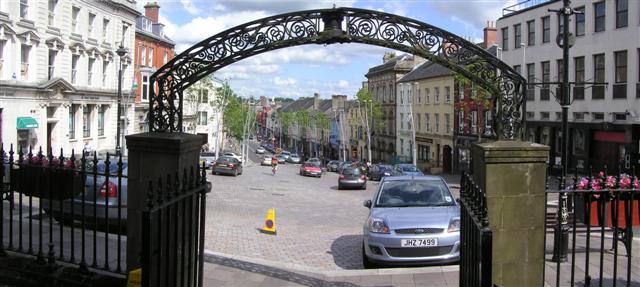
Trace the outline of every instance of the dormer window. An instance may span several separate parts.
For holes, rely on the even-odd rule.
[[[147,32],[152,32],[152,23],[150,19],[145,17],[142,17],[141,20],[141,26],[142,30],[149,31]]]

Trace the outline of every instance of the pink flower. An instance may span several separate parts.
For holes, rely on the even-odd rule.
[[[600,190],[602,189],[601,185],[602,181],[600,178],[595,178],[591,183],[591,189],[594,190]]]
[[[583,178],[578,182],[577,187],[578,190],[583,190],[587,189],[589,184],[589,180],[587,178]]]
[[[615,177],[611,176],[607,176],[605,184],[606,187],[610,189],[615,187],[616,183],[616,181]]]
[[[631,181],[630,177],[626,174],[622,174],[620,180],[619,179],[619,184],[620,188],[624,189],[628,189],[631,185]]]
[[[640,189],[640,182],[637,177],[634,180],[633,187],[634,185],[634,189]]]
[[[598,175],[600,178],[604,177],[604,172],[602,171],[600,171]]]

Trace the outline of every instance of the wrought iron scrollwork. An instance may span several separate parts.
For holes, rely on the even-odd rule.
[[[412,19],[382,12],[352,8],[335,8],[304,11],[278,15],[257,20],[227,30],[211,37],[195,45],[179,55],[156,72],[151,79],[158,87],[158,94],[151,97],[150,104],[150,131],[180,131],[182,124],[182,91],[203,77],[239,60],[271,50],[305,44],[362,43],[392,48],[428,59],[463,75],[483,87],[493,95],[494,125],[498,127],[498,137],[502,139],[517,139],[522,136],[523,116],[522,110],[525,91],[525,80],[511,68],[482,48],[440,28]]]

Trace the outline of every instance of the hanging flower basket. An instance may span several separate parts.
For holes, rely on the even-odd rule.
[[[618,176],[606,176],[602,171],[595,176],[590,178],[584,177],[578,178],[570,189],[574,189],[582,192],[576,198],[576,214],[577,219],[592,226],[601,226],[614,227],[617,219],[617,226],[623,228],[630,224],[632,226],[640,226],[640,182],[638,177],[622,174]]]

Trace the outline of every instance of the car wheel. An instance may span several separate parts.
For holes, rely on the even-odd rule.
[[[362,259],[363,267],[366,269],[371,269],[379,267],[377,265],[377,264],[370,262],[367,256],[365,250],[365,246],[363,241],[362,248]]]
[[[238,173],[237,168],[234,172],[234,177],[237,177]]]

